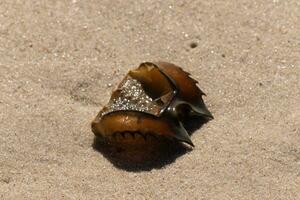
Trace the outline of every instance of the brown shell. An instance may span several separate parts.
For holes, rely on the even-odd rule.
[[[183,107],[181,105],[181,108],[186,109],[184,110],[188,109],[190,115],[195,115],[202,116],[209,119],[211,119],[214,117],[212,115],[206,107],[201,96],[206,94],[199,88],[195,85],[199,82],[190,77],[190,74],[186,72],[181,68],[171,63],[163,62],[156,62],[155,64],[166,74],[174,81],[178,90],[177,102],[178,100],[182,101]]]
[[[101,110],[92,123],[92,130],[96,136],[99,136],[110,142],[117,142],[128,141],[134,143],[138,141],[136,138],[145,138],[150,135],[156,138],[164,137],[185,142],[193,146],[192,142],[189,135],[184,128],[182,124],[183,120],[191,115],[201,116],[207,118],[212,118],[211,114],[207,109],[203,102],[202,98],[203,92],[196,86],[197,82],[189,76],[189,74],[171,63],[161,62],[153,63],[147,62],[142,64],[136,69],[130,71],[121,82],[118,87],[113,93],[108,104]],[[130,139],[124,135],[131,135]]]

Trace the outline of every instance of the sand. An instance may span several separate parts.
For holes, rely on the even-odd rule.
[[[93,0],[89,1],[71,0],[36,1],[32,0],[0,0],[0,7],[0,199],[201,199],[205,200],[250,199],[300,199],[300,10],[300,0],[262,0],[220,1],[216,0],[176,1]],[[122,165],[110,152],[109,148],[93,146],[94,137],[89,125],[103,105],[108,102],[111,93],[128,70],[142,62],[159,60],[168,61],[181,66],[199,81],[199,86],[207,95],[204,99],[215,119],[205,124],[192,134],[195,148],[176,152],[167,159],[141,166]]]

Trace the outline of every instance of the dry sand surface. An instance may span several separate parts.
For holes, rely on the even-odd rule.
[[[201,199],[205,200],[250,199],[300,199],[300,0],[255,0],[223,1],[215,0],[179,1],[89,0],[0,0],[0,195],[0,199]],[[139,165],[131,164],[123,165],[109,149],[93,146],[94,136],[90,128],[90,123],[102,106],[106,104],[112,91],[127,71],[142,62],[157,60],[168,61],[180,65],[198,81],[200,87],[207,95],[204,99],[215,118],[196,130],[192,136],[196,148],[175,151],[167,158]]]

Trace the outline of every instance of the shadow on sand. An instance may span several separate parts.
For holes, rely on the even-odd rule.
[[[161,138],[159,139],[155,138],[155,139],[147,137],[144,143],[132,145],[133,144],[123,145],[110,144],[106,142],[101,138],[95,136],[93,146],[94,149],[99,152],[107,159],[116,167],[128,171],[132,171],[136,172],[143,171],[149,171],[153,169],[159,169],[175,161],[179,157],[184,154],[191,151],[192,149],[191,147],[185,144],[172,140]],[[208,121],[201,118],[189,118],[189,120],[184,123],[186,128],[190,135],[191,135],[204,124]]]

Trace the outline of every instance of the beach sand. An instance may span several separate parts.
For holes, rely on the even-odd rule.
[[[262,0],[220,1],[216,0],[178,1],[93,0],[89,1],[71,0],[36,1],[32,0],[0,0],[0,7],[0,199],[200,199],[204,200],[255,199],[300,199],[300,0]],[[160,60],[174,63],[184,68],[199,82],[199,86],[207,95],[204,100],[215,119],[196,129],[191,137],[195,148],[177,149],[160,160],[139,165],[130,162],[124,165],[110,148],[94,142],[94,135],[91,131],[90,123],[99,111],[108,101],[112,91],[129,70],[137,66],[142,62]]]

